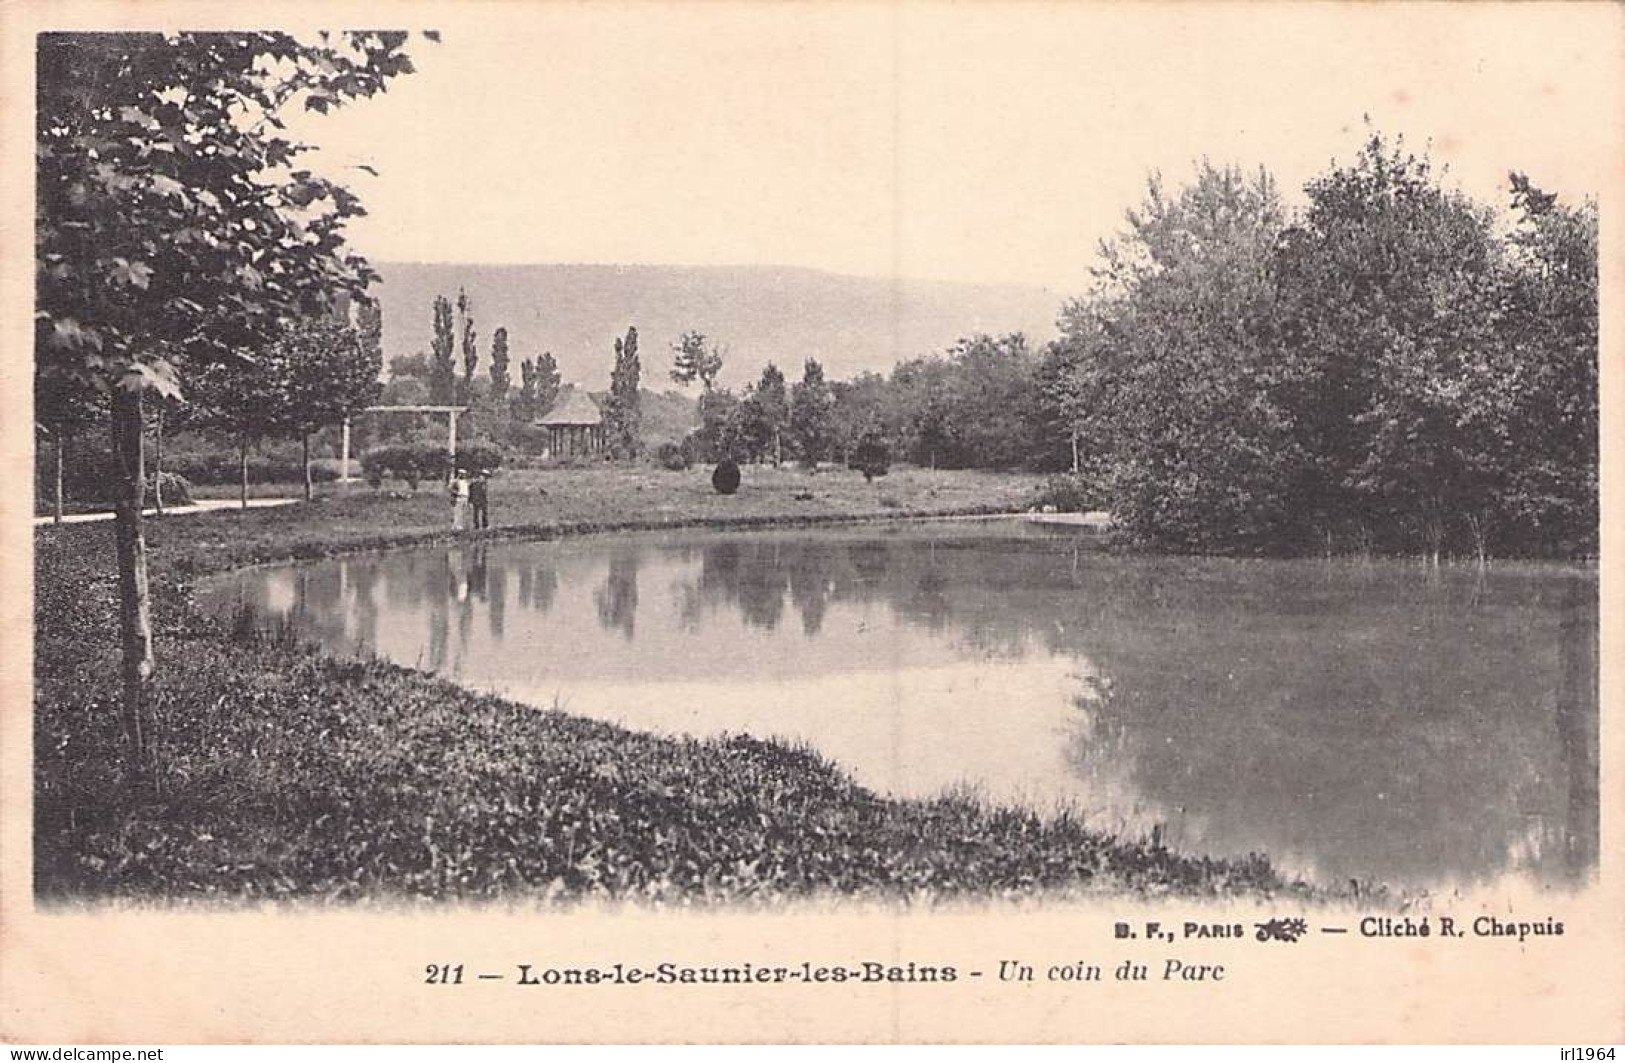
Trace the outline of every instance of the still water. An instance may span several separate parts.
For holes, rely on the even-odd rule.
[[[515,699],[660,733],[773,735],[808,743],[870,789],[899,796],[930,796],[955,787],[1047,812],[1067,807],[1097,826],[1214,857],[1264,852],[1284,871],[1327,883],[1380,882],[1414,889],[1469,885],[1515,872],[1555,882],[1593,871],[1597,854],[1596,574],[1583,568],[1534,564],[1433,571],[1412,562],[1237,561],[1108,557],[1074,532],[999,520],[756,532],[687,531],[419,549],[232,574],[201,589],[204,606],[226,616],[250,606],[263,623],[283,623],[337,651],[374,653]]]

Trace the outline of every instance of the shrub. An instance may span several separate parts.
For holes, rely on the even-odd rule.
[[[497,446],[487,443],[475,443],[465,446],[460,446],[456,455],[456,466],[469,471],[482,470],[493,473],[502,466],[504,461],[504,452]],[[442,459],[445,452],[441,451]]]
[[[449,471],[446,452],[443,447],[430,444],[390,444],[369,449],[361,457],[362,475],[373,488],[381,487],[385,477],[405,481],[414,492],[423,481],[444,478]],[[467,470],[495,471],[504,464],[504,453],[500,448],[486,443],[475,443],[459,449],[455,458],[457,466]]]
[[[147,489],[149,499],[156,499],[157,489],[161,485],[163,502],[167,506],[188,506],[194,502],[190,493],[191,485],[187,479],[173,472],[167,470],[148,478]]]
[[[731,495],[735,493],[740,485],[741,479],[740,469],[736,462],[730,459],[725,459],[716,466],[712,476],[712,483],[715,490],[720,494]]]
[[[849,461],[849,468],[859,471],[863,474],[866,482],[871,482],[877,477],[885,476],[889,470],[890,449],[885,439],[877,433],[866,433],[856,445]]]
[[[225,485],[238,483],[241,478],[240,458],[234,451],[218,451],[165,455],[166,472],[172,470],[194,484]],[[303,460],[297,455],[265,454],[250,454],[248,461],[249,480],[256,483],[302,483],[304,478]],[[314,482],[331,482],[338,479],[337,469],[312,462],[311,476]]]
[[[1096,507],[1097,493],[1092,484],[1079,474],[1064,473],[1051,476],[1039,489],[1033,505],[1040,507],[1051,505],[1059,512],[1083,512]]]
[[[662,467],[671,471],[681,471],[688,468],[690,464],[689,457],[681,444],[669,441],[660,444],[655,453],[657,463]]]

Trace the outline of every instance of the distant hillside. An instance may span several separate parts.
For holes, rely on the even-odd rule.
[[[900,359],[943,349],[958,338],[975,333],[1023,331],[1036,343],[1051,339],[1062,296],[1041,288],[851,277],[795,267],[693,267],[596,265],[523,265],[507,266],[375,262],[383,282],[376,290],[382,298],[385,358],[429,350],[434,295],[454,296],[464,286],[472,300],[484,374],[491,335],[498,326],[508,328],[514,361],[551,349],[565,378],[596,392],[607,387],[615,337],[634,324],[639,329],[645,385],[659,390],[670,386],[671,345],[684,329],[698,329],[731,350],[721,381],[736,388],[755,378],[767,361],[775,361],[794,380],[805,357],[819,357],[831,378],[845,378],[864,370],[887,371]]]

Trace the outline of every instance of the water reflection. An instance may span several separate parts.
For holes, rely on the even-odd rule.
[[[363,648],[525,700],[667,733],[771,733],[810,742],[870,787],[902,795],[928,795],[967,781],[994,800],[1072,807],[1105,828],[1159,835],[1171,846],[1223,856],[1263,851],[1289,869],[1323,879],[1438,885],[1524,869],[1552,879],[1589,873],[1597,864],[1596,580],[1591,573],[1542,565],[1429,573],[1415,565],[1195,561],[1107,558],[1070,537],[1003,525],[961,524],[783,533],[646,535],[563,542],[447,547],[238,575],[207,590],[222,611],[242,601],[339,649]]]

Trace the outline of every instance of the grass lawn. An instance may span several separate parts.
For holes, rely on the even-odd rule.
[[[36,890],[44,899],[388,899],[400,896],[547,899],[612,896],[660,902],[765,901],[824,894],[901,898],[1099,893],[1309,894],[1279,879],[1262,858],[1229,862],[1192,857],[1086,830],[1075,821],[989,807],[961,796],[919,802],[885,799],[856,786],[812,752],[749,738],[677,741],[492,698],[387,662],[340,660],[288,641],[227,629],[190,608],[188,579],[237,565],[450,537],[447,507],[438,488],[399,498],[365,488],[325,488],[316,504],[150,521],[159,675],[152,688],[159,783],[145,787],[127,769],[120,740],[110,525],[46,527],[36,533]],[[1032,500],[1036,477],[902,469],[870,486],[855,473],[749,468],[739,496],[714,495],[705,470],[601,469],[507,473],[493,483],[495,536],[550,535],[671,523],[764,523],[1024,508]]]

